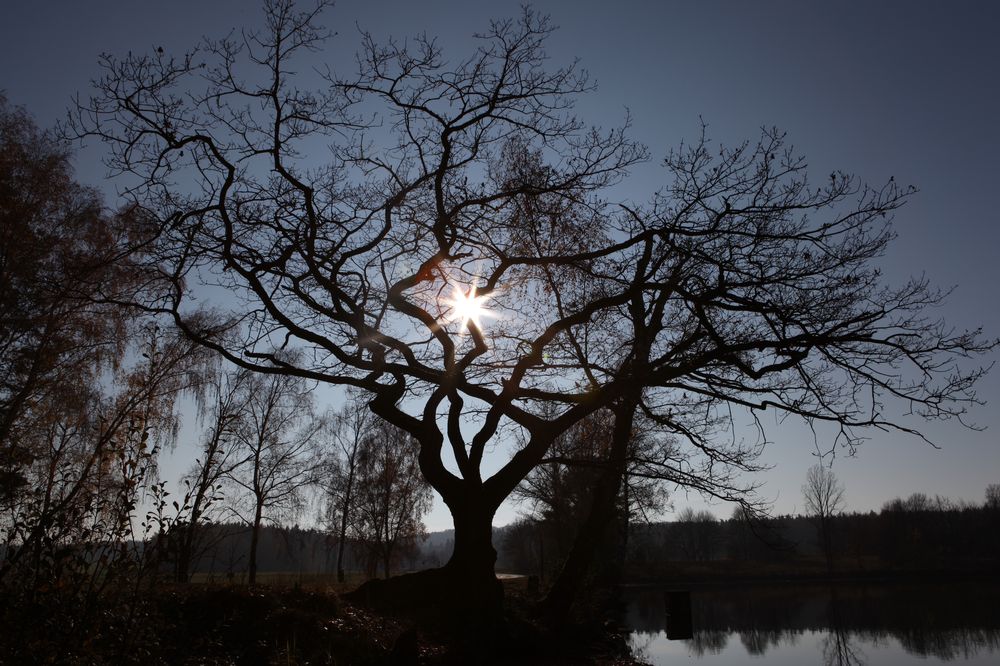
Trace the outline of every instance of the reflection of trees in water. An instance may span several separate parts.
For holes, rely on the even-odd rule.
[[[832,591],[827,588],[767,587],[718,590],[697,590],[692,595],[692,620],[694,636],[685,643],[695,657],[719,653],[725,648],[731,635],[737,634],[749,654],[759,656],[781,644],[794,644],[806,631],[824,635],[820,642],[824,664],[831,666],[862,666],[868,659],[860,645],[883,646],[893,639],[907,652],[922,657],[935,657],[943,660],[968,659],[982,652],[1000,652],[1000,616],[996,612],[1000,590],[990,585],[938,585],[898,586],[840,587]],[[646,644],[666,628],[665,604],[662,591],[634,592],[627,620],[633,630],[649,637]]]
[[[765,654],[767,650],[780,644],[787,641],[786,635],[793,632],[771,629],[753,629],[748,631],[740,632],[740,639],[745,648],[750,655],[761,656]]]
[[[893,636],[907,652],[925,657],[932,656],[945,661],[951,661],[961,658],[967,660],[983,651],[1000,652],[1000,629],[954,629],[936,632],[918,628],[907,631],[892,632]]]
[[[655,634],[664,630],[665,624],[665,606],[662,592],[658,591],[644,591],[632,595],[627,607],[625,622],[634,632]]]
[[[728,642],[730,632],[726,630],[704,630],[694,632],[693,638],[686,640],[686,644],[693,654],[699,657],[703,657],[707,654],[717,654],[724,650]]]
[[[649,663],[650,659],[648,652],[650,646],[659,633],[653,632],[632,631],[628,639],[629,649],[633,658],[640,663]]]
[[[865,666],[868,658],[860,648],[856,639],[856,632],[852,632],[846,628],[846,618],[851,617],[844,614],[850,612],[841,601],[837,589],[832,586],[829,590],[829,598],[827,612],[829,631],[820,644],[824,666]]]
[[[853,640],[855,635],[845,631],[831,630],[821,642],[821,648],[824,666],[865,666],[867,662],[867,656],[860,648],[857,641]]]
[[[766,595],[747,594],[740,589],[700,596],[692,595],[694,638],[688,643],[693,652],[699,656],[705,653],[716,654],[724,649],[731,635],[738,634],[741,642],[750,655],[760,656],[783,642],[794,642],[800,632],[794,628],[798,618],[811,614],[808,600],[801,597],[783,597],[777,604]]]

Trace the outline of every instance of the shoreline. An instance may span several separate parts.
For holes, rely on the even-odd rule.
[[[655,588],[659,587],[680,589],[769,586],[816,586],[877,584],[881,585],[902,584],[932,585],[950,583],[966,583],[981,582],[1000,586],[1000,571],[986,571],[912,570],[903,572],[895,571],[846,572],[830,574],[801,573],[787,572],[756,575],[736,574],[731,575],[698,573],[678,574],[650,579],[628,579],[618,585],[621,589]]]

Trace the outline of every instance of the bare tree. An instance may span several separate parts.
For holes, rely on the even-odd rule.
[[[311,387],[308,382],[291,375],[272,374],[249,376],[243,388],[246,393],[244,410],[237,419],[230,456],[236,459],[227,474],[228,481],[239,493],[231,499],[233,509],[251,528],[251,541],[248,562],[248,583],[253,586],[256,582],[258,545],[261,525],[264,519],[274,519],[283,514],[293,514],[302,509],[306,487],[314,481],[318,435],[322,428],[322,421],[316,418],[312,410]],[[238,508],[244,504],[249,504],[250,516],[243,515]]]
[[[184,517],[172,526],[171,535],[177,548],[176,577],[179,582],[188,582],[192,565],[197,555],[202,534],[202,524],[209,510],[222,499],[221,486],[238,464],[234,451],[236,434],[246,427],[244,420],[248,415],[249,387],[253,381],[249,370],[217,365],[207,380],[200,411],[209,424],[202,438],[200,455],[182,480],[186,488],[177,511]]]
[[[984,505],[987,509],[996,510],[1000,509],[1000,484],[989,484],[986,489],[985,494],[985,501]]]
[[[344,406],[328,419],[329,437],[325,438],[329,445],[322,453],[324,459],[318,471],[317,480],[326,495],[327,515],[336,526],[338,537],[338,547],[336,567],[338,582],[345,582],[344,559],[349,530],[358,520],[358,487],[361,480],[360,457],[363,439],[373,431],[378,418],[368,409],[367,402],[357,393],[348,396]]]
[[[957,361],[993,348],[975,332],[957,332],[923,314],[943,296],[922,280],[888,288],[873,264],[892,240],[891,217],[912,192],[892,182],[873,188],[840,171],[814,185],[803,160],[771,129],[754,142],[718,148],[703,137],[667,155],[665,186],[645,202],[616,201],[614,187],[648,151],[628,139],[626,128],[592,130],[572,115],[573,100],[593,87],[577,66],[551,67],[543,46],[552,26],[533,11],[491,24],[468,59],[448,65],[432,38],[382,44],[364,34],[354,75],[330,73],[324,88],[309,92],[294,79],[329,34],[317,24],[323,4],[301,13],[285,0],[266,3],[264,30],[245,30],[179,58],[162,53],[105,58],[94,96],[80,103],[66,132],[106,141],[109,167],[129,177],[127,194],[150,222],[134,257],[151,276],[141,306],[169,317],[188,335],[244,367],[362,389],[372,395],[372,410],[413,437],[423,475],[442,497],[455,521],[454,553],[444,569],[421,577],[424,597],[489,622],[498,619],[503,593],[493,571],[492,519],[496,510],[567,429],[601,408],[616,414],[608,474],[595,489],[595,506],[614,507],[636,414],[678,440],[674,454],[647,462],[661,474],[722,499],[742,500],[753,487],[738,476],[752,470],[767,438],[758,415],[768,408],[833,428],[832,443],[855,448],[868,428],[919,432],[887,416],[900,406],[935,420],[960,415],[976,399],[972,389],[984,370],[957,367]],[[557,607],[564,608],[612,510],[601,509],[588,522]],[[193,318],[192,295],[204,281],[227,290],[216,318]],[[324,140],[332,144],[332,163],[320,169],[301,152]],[[736,414],[756,419],[759,437],[738,437]],[[523,435],[509,457],[483,465],[517,431]],[[270,351],[277,345],[300,351],[292,360]]]
[[[833,553],[832,518],[843,510],[845,502],[845,487],[829,467],[819,463],[810,467],[807,473],[806,482],[802,487],[806,511],[814,518],[829,572],[833,571]]]
[[[422,517],[429,510],[431,502],[431,489],[420,473],[416,446],[407,444],[408,434],[384,421],[378,420],[363,439],[358,454],[359,477],[355,533],[361,542],[367,546],[375,561],[381,563],[384,575],[388,578],[395,558],[403,548],[413,545],[424,532]]]

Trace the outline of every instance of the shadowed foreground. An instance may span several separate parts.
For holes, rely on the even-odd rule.
[[[431,605],[380,612],[349,601],[328,587],[321,590],[189,585],[163,586],[119,605],[111,599],[94,600],[82,607],[53,589],[32,599],[0,599],[4,629],[0,634],[0,663],[143,664],[354,664],[358,665],[495,663],[500,664],[631,664],[624,636],[598,624],[557,635],[546,633],[530,620],[530,602],[525,596],[523,578],[506,583],[508,613],[491,638],[480,633],[463,633],[450,616],[435,613]]]

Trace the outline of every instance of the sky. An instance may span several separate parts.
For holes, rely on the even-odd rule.
[[[681,141],[696,138],[703,119],[714,142],[731,145],[757,136],[762,126],[782,128],[818,178],[839,168],[877,185],[891,178],[920,191],[896,216],[897,241],[882,262],[887,281],[898,283],[922,274],[941,287],[955,287],[946,305],[934,313],[958,329],[983,327],[988,338],[1000,335],[1000,273],[997,266],[1000,226],[994,197],[1000,177],[1000,92],[995,71],[1000,59],[1000,4],[987,2],[679,2],[611,2],[589,1],[532,3],[559,27],[546,47],[554,67],[579,58],[599,87],[577,103],[577,114],[590,123],[609,127],[620,123],[628,109],[633,121],[632,137],[649,146],[653,158],[625,183],[625,195],[642,200],[666,183],[656,162]],[[86,96],[100,53],[144,52],[160,47],[179,54],[206,36],[217,37],[260,20],[255,3],[250,1],[40,0],[4,3],[0,34],[0,86],[10,103],[26,107],[43,128],[62,118],[75,92]],[[929,424],[923,429],[939,448],[914,439],[875,433],[855,457],[837,456],[832,468],[845,484],[849,510],[876,510],[887,500],[917,491],[981,503],[986,484],[1000,483],[1000,370],[981,383],[978,395],[990,404],[973,411],[970,420],[985,430],[969,430],[954,422]],[[472,33],[487,27],[489,19],[517,15],[520,2],[388,2],[345,0],[325,12],[324,24],[338,32],[322,57],[335,68],[350,65],[360,27],[378,38],[437,35],[446,55],[457,61],[469,53]],[[801,487],[808,467],[817,461],[811,437],[804,428],[786,422],[770,430],[773,441],[761,460],[773,467],[757,477],[776,514],[802,510]],[[77,179],[104,189],[114,204],[114,183],[107,182],[97,146],[83,147],[76,156]],[[194,431],[190,426],[163,467],[166,480],[186,469],[192,460]],[[677,511],[689,505],[727,518],[732,508],[679,493],[672,500]],[[448,511],[438,502],[426,522],[431,530],[450,528]],[[495,523],[512,521],[518,507],[503,506]]]

